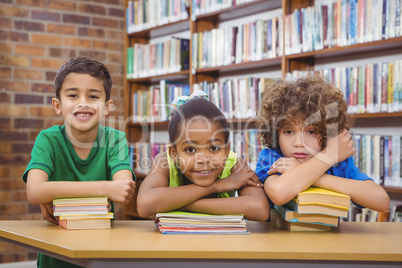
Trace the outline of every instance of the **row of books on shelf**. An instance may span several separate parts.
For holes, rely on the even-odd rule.
[[[315,1],[315,5],[310,7],[294,10],[293,13],[285,16],[285,54],[287,55],[304,52],[339,46],[344,46],[401,36],[402,35],[401,10],[401,0],[372,0],[368,1],[354,0],[324,0],[322,1]]]
[[[329,68],[321,70],[309,71],[296,71],[286,74],[286,79],[293,80],[305,76],[312,73],[316,73],[321,75],[328,81],[332,83],[341,90],[348,104],[348,112],[353,113],[369,113],[392,112],[402,111],[402,60],[396,60],[398,61],[368,64],[352,67],[347,67]]]
[[[384,212],[380,212],[366,208],[362,208],[354,205],[350,207],[349,213],[347,218],[343,218],[342,221],[357,222],[402,222],[402,203],[396,203],[391,206],[389,210]]]
[[[127,47],[127,65],[126,76],[128,79],[137,78],[141,78],[178,72],[189,69],[189,51],[190,41],[187,39],[172,37],[171,39],[164,42],[152,44],[144,44],[136,43],[131,47]]]
[[[186,83],[161,80],[159,84],[150,86],[150,90],[140,90],[133,93],[132,100],[132,112],[134,116],[134,121],[141,122],[161,122],[169,120],[170,116],[170,105],[174,99],[180,96],[186,96],[190,95],[190,86]]]
[[[206,14],[220,10],[225,8],[229,8],[233,6],[242,4],[250,2],[252,2],[255,0],[192,0],[192,19],[195,20],[195,16]]]
[[[134,1],[128,1],[126,9],[126,27],[129,34],[141,31],[155,27],[179,21],[188,19],[188,11],[187,13],[188,0],[138,0]]]
[[[260,60],[277,57],[282,55],[282,37],[283,21],[282,17],[276,17],[266,20],[260,20],[232,27],[226,27],[216,28],[209,31],[194,33],[192,37],[193,42],[192,49],[192,69],[196,69],[207,68]]]
[[[59,226],[69,230],[84,229],[106,229],[111,228],[111,221],[114,217],[114,214],[111,210],[111,205],[107,197],[84,197],[80,198],[62,198],[53,200],[53,215],[59,217]]]
[[[353,135],[353,139],[356,151],[354,156],[355,164],[361,172],[365,173],[374,180],[377,184],[394,187],[402,187],[402,168],[401,170],[402,162],[402,136],[362,135],[355,134],[357,135]]]
[[[222,112],[227,119],[236,118],[242,119],[247,118],[255,118],[260,108],[260,101],[266,86],[272,79],[257,77],[250,77],[246,78],[229,79],[224,81],[211,83],[205,82],[193,85],[194,90],[200,89],[207,93],[211,102],[213,102]]]

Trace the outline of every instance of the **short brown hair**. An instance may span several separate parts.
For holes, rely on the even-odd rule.
[[[279,79],[268,85],[265,89],[261,103],[261,109],[258,116],[260,136],[262,140],[263,145],[273,149],[279,149],[278,136],[278,130],[288,123],[303,123],[303,126],[312,125],[316,130],[320,136],[319,142],[322,148],[325,148],[328,138],[337,135],[345,129],[349,130],[352,126],[354,122],[352,118],[347,112],[347,104],[341,91],[318,75],[311,75],[291,82]]]

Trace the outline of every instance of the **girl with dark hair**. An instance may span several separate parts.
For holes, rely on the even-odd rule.
[[[151,171],[144,180],[138,192],[137,205],[137,211],[141,217],[150,217],[159,212],[165,212],[175,210],[179,210],[213,214],[243,214],[246,219],[264,221],[269,218],[269,204],[257,176],[248,166],[244,159],[238,158],[235,153],[230,151],[229,133],[225,117],[215,105],[206,99],[206,94],[201,91],[196,91],[189,97],[180,97],[172,102],[172,115],[169,125],[169,132],[170,146],[167,152],[161,153],[156,156],[151,167]]]

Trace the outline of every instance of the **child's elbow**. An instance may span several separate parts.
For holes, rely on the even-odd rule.
[[[42,202],[41,201],[40,196],[36,193],[35,192],[27,191],[27,200],[30,204],[34,205],[38,205],[44,203]]]
[[[287,190],[280,186],[276,186],[276,185],[269,188],[268,193],[267,193],[271,201],[275,204],[279,206],[285,204],[290,201],[293,197],[289,197],[287,193]]]
[[[137,201],[137,211],[138,215],[142,218],[148,218],[153,217],[154,213],[154,212],[149,209],[151,207],[147,205],[141,200],[139,198]]]
[[[384,212],[388,210],[389,210],[390,204],[390,199],[388,195],[388,194],[385,193],[382,197],[378,199],[378,205],[379,203],[378,211],[380,212]]]
[[[266,221],[269,219],[270,211],[269,203],[267,198],[264,198],[259,200],[253,204],[253,208],[251,208],[253,211],[252,216],[251,214],[248,218],[249,220],[260,221]]]

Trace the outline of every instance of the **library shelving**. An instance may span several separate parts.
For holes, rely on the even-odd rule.
[[[129,143],[134,144],[138,142],[150,142],[150,133],[155,130],[162,131],[167,131],[168,121],[157,122],[150,120],[133,120],[133,95],[140,91],[149,91],[151,87],[163,80],[188,83],[191,92],[194,85],[202,83],[217,83],[222,76],[235,75],[241,73],[260,73],[277,69],[284,79],[289,72],[314,68],[316,61],[328,61],[335,60],[339,57],[356,59],[375,53],[380,50],[398,53],[402,45],[402,29],[399,36],[390,35],[385,39],[330,46],[308,51],[292,53],[286,53],[286,41],[288,37],[286,31],[287,16],[292,15],[295,11],[314,6],[314,1],[310,0],[253,0],[238,0],[237,4],[231,5],[225,3],[236,3],[236,1],[219,1],[220,5],[209,8],[201,5],[207,1],[166,0],[161,2],[172,3],[174,7],[180,6],[180,18],[158,22],[154,24],[147,22],[147,27],[137,27],[135,32],[129,26],[131,21],[137,20],[130,17],[130,21],[127,21],[126,50],[138,44],[151,44],[152,40],[166,36],[173,36],[179,32],[188,32],[189,45],[189,69],[176,71],[169,73],[159,73],[151,76],[135,77],[127,76],[125,84],[125,117],[127,118],[126,131]],[[194,52],[200,42],[198,38],[207,32],[218,31],[220,24],[233,20],[239,20],[259,12],[267,12],[280,9],[282,14],[277,20],[278,26],[277,51],[269,56],[264,55],[250,56],[248,60],[240,60],[233,59],[229,62],[224,59],[216,59],[214,55],[208,57],[215,60],[213,64],[199,62],[202,53]],[[358,123],[361,119],[365,122],[381,119],[402,120],[402,111],[392,111],[394,112],[364,113],[352,114]],[[246,124],[252,127],[256,127],[256,118],[241,119],[233,118],[228,122],[240,130]],[[127,219],[138,218],[133,202],[125,208],[125,215]],[[387,192],[400,196],[402,192],[400,187],[383,186]],[[145,5],[146,1],[139,0],[137,1],[126,1],[126,6],[131,8],[135,5]],[[138,188],[146,173],[136,173]],[[132,62],[126,61],[126,71],[129,67]],[[155,12],[162,12],[161,7],[157,7]],[[326,3],[333,3],[337,1],[326,1]],[[182,15],[185,9],[188,15]],[[232,51],[232,56],[236,57],[235,52]],[[155,17],[155,15],[148,15],[148,17]],[[182,6],[187,3],[186,8]],[[201,3],[200,7],[195,5]]]

